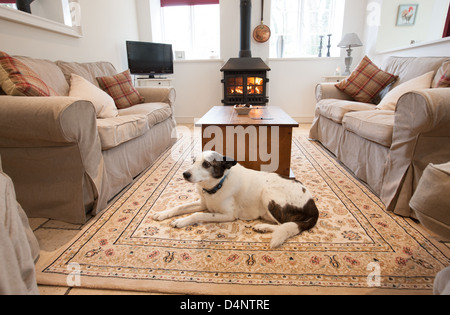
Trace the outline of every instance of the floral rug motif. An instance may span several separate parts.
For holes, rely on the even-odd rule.
[[[290,239],[281,248],[270,250],[269,245],[271,235],[254,232],[252,227],[262,221],[238,221],[226,223],[201,224],[178,229],[170,228],[171,219],[160,222],[152,220],[152,214],[180,204],[195,201],[198,197],[194,185],[183,180],[182,173],[192,162],[192,157],[200,151],[200,142],[189,137],[182,137],[166,152],[111,206],[88,226],[63,250],[46,262],[40,262],[38,269],[38,283],[54,285],[76,285],[85,287],[185,293],[237,294],[306,293],[313,288],[334,288],[431,290],[436,273],[450,265],[449,255],[436,246],[405,219],[386,212],[383,203],[366,186],[356,179],[319,144],[309,141],[303,136],[294,133],[292,152],[292,169],[297,178],[311,190],[321,215],[316,228]]]

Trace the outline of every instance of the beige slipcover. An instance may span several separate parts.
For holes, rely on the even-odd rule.
[[[0,295],[12,295],[39,294],[36,281],[34,262],[38,259],[40,250],[39,245],[28,223],[27,217],[21,206],[17,202],[13,183],[9,177],[2,172],[0,160],[0,267]]]
[[[319,141],[333,153],[362,180],[366,182],[380,197],[388,209],[402,216],[416,216],[409,206],[409,202],[416,188],[423,171],[429,163],[441,164],[450,161],[450,88],[428,89],[410,92],[400,97],[395,111],[384,111],[375,109],[375,104],[363,104],[351,101],[332,84],[327,83],[316,86],[317,103],[314,121],[310,131],[310,138]],[[382,69],[399,76],[397,85],[428,72],[437,71],[449,61],[450,57],[427,57],[423,58],[409,57],[389,57]],[[389,89],[380,94],[385,95]]]
[[[98,86],[96,77],[117,74],[111,63],[107,62],[80,63],[59,61],[55,63],[51,61],[24,57],[17,57],[30,67],[43,79],[45,83],[62,95],[58,97],[20,97],[0,95],[0,153],[3,158],[3,166],[16,185],[17,198],[29,217],[45,217],[73,223],[85,223],[87,213],[96,214],[105,208],[110,200],[133,180],[140,173],[152,164],[173,142],[176,123],[173,114],[175,92],[173,88],[159,88],[145,87],[137,89],[145,99],[144,104],[118,111],[118,117],[103,119],[97,119],[93,103],[79,98],[68,97],[71,72],[79,75]]]
[[[410,206],[415,212],[419,220],[428,228],[446,240],[450,240],[450,162],[438,165],[430,164],[425,169],[413,196],[410,201]]]

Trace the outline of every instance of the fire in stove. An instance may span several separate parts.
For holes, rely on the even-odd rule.
[[[262,95],[264,90],[263,83],[265,79],[258,77],[248,77],[246,81],[247,81],[244,86],[244,77],[231,77],[227,79],[227,95],[232,95],[253,94]]]

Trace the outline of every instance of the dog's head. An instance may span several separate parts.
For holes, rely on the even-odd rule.
[[[222,155],[216,152],[212,151],[206,151],[194,159],[193,164],[190,169],[183,173],[183,177],[188,181],[193,183],[197,183],[214,179],[220,179],[225,175],[226,171],[230,169],[238,163],[235,160]]]

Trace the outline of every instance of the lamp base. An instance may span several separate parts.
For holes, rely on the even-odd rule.
[[[351,47],[348,49],[347,50],[348,55],[345,59],[345,62],[346,68],[344,72],[344,75],[350,75],[350,68],[352,64],[353,60],[353,57],[351,55],[352,51]]]

